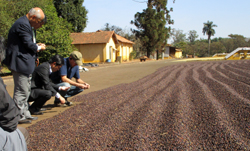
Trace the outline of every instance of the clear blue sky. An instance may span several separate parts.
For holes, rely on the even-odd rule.
[[[174,21],[174,25],[171,25],[171,27],[176,29],[183,30],[184,33],[188,33],[189,30],[195,30],[199,36],[198,38],[207,38],[207,36],[204,36],[202,32],[203,24],[209,20],[218,26],[214,28],[217,33],[211,38],[217,37],[221,37],[226,38],[230,34],[237,34],[242,35],[245,37],[250,38],[250,0],[176,0],[174,4],[172,0],[168,0],[168,8],[172,7],[174,11],[169,14]],[[84,30],[84,32],[93,32],[104,27],[105,23],[109,23],[110,25],[114,25],[122,28],[128,30],[131,28],[135,28],[135,26],[131,25],[129,21],[134,20],[134,16],[137,12],[141,12],[147,7],[145,3],[139,3],[132,0],[84,0],[83,6],[85,6],[88,11],[87,17],[88,17],[87,27]],[[146,0],[135,0],[138,1],[148,1]]]

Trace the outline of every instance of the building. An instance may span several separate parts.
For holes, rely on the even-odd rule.
[[[227,55],[225,57],[226,60],[235,60],[246,59],[250,59],[250,47],[240,47],[236,49]]]
[[[134,43],[125,38],[118,35],[113,31],[103,31],[99,30],[95,32],[81,33],[71,33],[70,36],[73,40],[72,44],[74,44],[77,49],[82,53],[83,57],[83,62],[86,63],[97,63],[102,62],[129,61],[130,55],[130,54],[133,50],[133,45]]]
[[[217,53],[212,56],[213,57],[224,57],[228,55],[228,53]]]
[[[178,58],[182,58],[182,50],[181,49],[177,49],[177,48],[172,46],[168,44],[167,45],[164,50],[162,54],[163,58],[165,59]]]

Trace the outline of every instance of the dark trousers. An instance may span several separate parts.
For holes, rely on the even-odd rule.
[[[52,92],[48,90],[40,89],[31,89],[30,98],[29,96],[28,102],[30,102],[34,101],[34,102],[30,107],[30,109],[39,110],[43,107],[42,106],[46,103],[46,101],[50,99],[52,95]]]

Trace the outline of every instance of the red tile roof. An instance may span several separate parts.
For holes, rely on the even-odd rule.
[[[119,35],[115,34],[119,42],[120,40],[122,43],[126,43],[133,44],[135,43]]]
[[[97,32],[81,33],[71,33],[70,36],[73,40],[72,44],[86,44],[103,43],[108,43],[111,37],[113,36],[114,32],[115,31],[103,31],[101,32],[97,31]]]
[[[127,39],[116,34],[115,33],[114,31],[104,31],[98,30],[97,32],[79,33],[71,33],[70,36],[73,40],[72,44],[92,44],[103,43],[107,43],[109,42],[111,37],[113,37],[116,43],[118,43],[118,41],[125,43],[129,43],[134,44],[134,43],[128,40]]]

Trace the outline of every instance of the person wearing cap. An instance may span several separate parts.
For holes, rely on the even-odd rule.
[[[60,95],[64,97],[66,101],[66,103],[65,104],[69,106],[73,104],[67,100],[67,98],[75,95],[81,92],[85,89],[89,89],[90,87],[90,85],[82,80],[81,78],[80,80],[79,66],[83,65],[82,64],[82,54],[78,51],[73,51],[68,58],[64,58],[64,64],[60,69],[59,71],[52,73],[50,77],[53,83],[57,84],[59,86],[71,87],[70,88],[68,91],[59,91]],[[60,102],[56,97],[54,103],[56,107],[57,106],[61,103]],[[75,78],[75,81],[72,80],[72,78]]]

